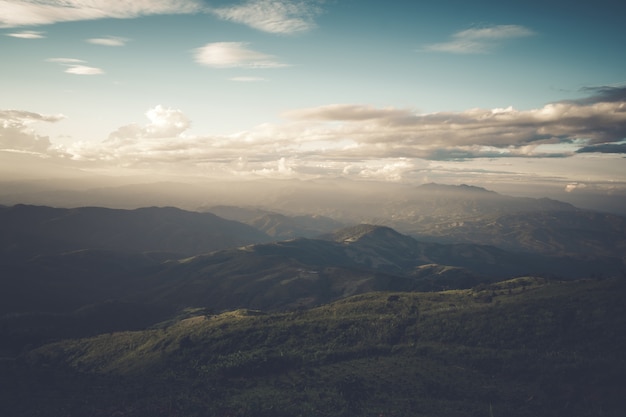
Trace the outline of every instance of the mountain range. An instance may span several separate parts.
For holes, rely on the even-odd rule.
[[[288,200],[280,207],[212,205],[197,212],[171,207],[116,209],[97,207],[57,208],[30,205],[0,206],[0,352],[1,414],[20,416],[38,415],[223,416],[294,415],[297,405],[308,407],[301,415],[356,416],[382,415],[451,416],[471,415],[550,416],[616,416],[623,410],[620,391],[626,389],[615,375],[626,369],[619,357],[626,343],[622,335],[626,240],[626,218],[583,210],[555,200],[507,197],[478,187],[428,184],[403,201],[379,199],[376,207],[359,206],[352,217],[345,216],[347,206],[305,213],[288,210]],[[29,406],[26,386],[38,396]],[[331,204],[322,200],[318,208]]]

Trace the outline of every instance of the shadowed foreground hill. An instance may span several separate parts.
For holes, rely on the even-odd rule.
[[[626,284],[623,279],[558,283],[532,278],[519,278],[469,289],[434,293],[367,293],[305,311],[271,314],[245,309],[214,315],[189,310],[185,316],[144,331],[104,334],[91,339],[60,341],[26,353],[19,360],[2,362],[1,414],[15,416],[103,416],[120,415],[136,417],[173,416],[324,416],[557,417],[622,416],[626,405],[626,365],[623,354],[626,344],[626,307],[623,302]]]

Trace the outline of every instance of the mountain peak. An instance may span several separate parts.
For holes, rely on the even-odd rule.
[[[382,238],[386,239],[393,238],[403,238],[404,236],[390,227],[370,224],[361,224],[341,229],[333,233],[329,236],[331,240],[342,243],[351,243],[359,241],[365,238],[373,238],[378,239]]]

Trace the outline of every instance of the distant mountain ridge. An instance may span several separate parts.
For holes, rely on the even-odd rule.
[[[234,220],[250,225],[258,229],[272,237],[281,240],[299,237],[315,237],[321,234],[330,232],[346,225],[329,217],[318,215],[296,215],[290,216],[258,208],[252,208],[228,206],[215,206],[207,209],[207,211],[227,219]]]
[[[271,240],[266,234],[250,226],[234,221],[223,219],[211,213],[191,212],[172,207],[152,207],[129,210],[87,207],[69,209],[40,206],[17,205],[9,207],[0,208],[0,255],[20,258],[45,254],[51,254],[84,249],[111,249],[121,251],[152,252],[167,252],[184,256],[253,243],[266,242]]]

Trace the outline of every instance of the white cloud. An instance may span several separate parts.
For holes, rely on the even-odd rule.
[[[20,31],[22,32],[9,33],[7,36],[24,39],[38,39],[45,38],[44,33],[45,32],[37,31]]]
[[[284,67],[288,65],[278,61],[276,57],[247,48],[248,43],[240,42],[218,42],[216,43],[210,43],[200,48],[194,49],[195,60],[197,63],[214,68],[275,68]]]
[[[147,138],[173,138],[179,136],[190,127],[190,121],[181,110],[166,108],[158,104],[157,106],[149,110],[145,114],[150,123],[142,127],[135,124],[127,125],[120,128],[114,132],[109,136],[109,141],[132,141]]]
[[[16,151],[26,151],[43,154],[47,153],[51,147],[51,143],[48,137],[38,135],[33,129],[29,127],[32,123],[39,122],[45,122],[52,123],[57,122],[65,118],[63,115],[43,115],[38,113],[15,110],[0,110],[0,149]]]
[[[105,74],[103,70],[99,68],[82,65],[71,65],[64,71],[67,73],[77,75],[98,75]]]
[[[208,9],[210,12],[222,19],[244,24],[261,31],[282,34],[289,34],[307,31],[315,27],[314,18],[320,13],[320,9],[316,1],[272,0],[251,0],[239,5],[219,8]]]
[[[108,36],[109,37],[97,38],[91,38],[86,40],[87,42],[98,45],[107,46],[125,46],[126,42],[128,42],[128,39],[120,37]]]
[[[498,25],[479,28],[474,28],[460,31],[452,35],[450,40],[446,42],[427,45],[422,49],[428,51],[467,54],[486,53],[490,52],[504,40],[531,36],[535,34],[533,31],[525,27],[517,25]]]
[[[58,63],[66,68],[65,73],[76,75],[100,75],[105,73],[102,69],[85,65],[85,61],[79,59],[69,58],[52,58],[45,60],[48,62]]]
[[[581,183],[575,182],[577,183],[570,183],[565,186],[565,191],[569,193],[579,189],[583,189],[587,188],[587,185],[585,183]]]
[[[63,22],[115,18],[122,19],[150,15],[175,14],[186,14],[199,12],[205,9],[201,0],[91,0],[87,1],[81,0],[0,0],[0,27],[14,27],[51,24],[59,22]]]

